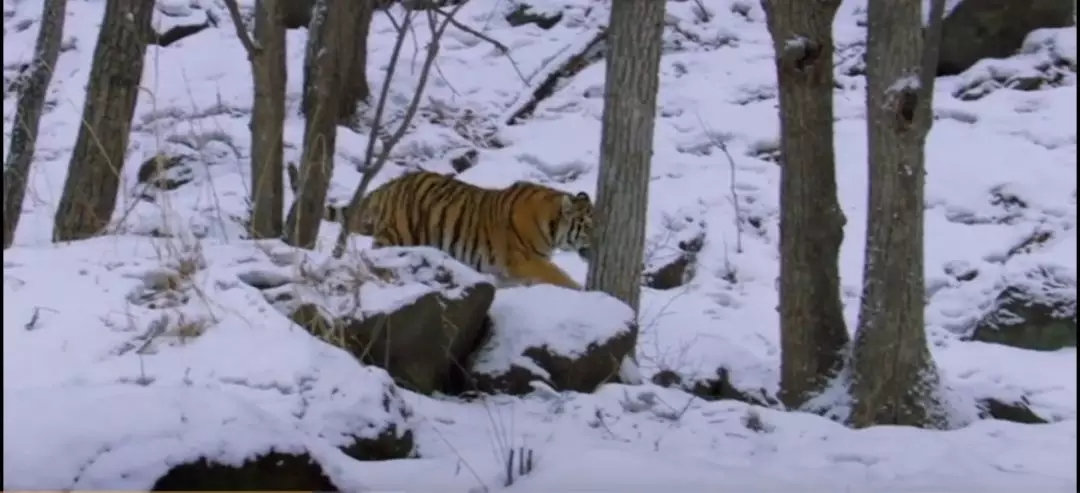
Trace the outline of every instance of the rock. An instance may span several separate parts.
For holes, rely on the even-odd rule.
[[[1050,351],[1068,347],[1076,347],[1077,335],[1076,298],[1076,282],[1060,279],[1049,271],[1040,269],[1027,275],[1027,279],[1005,288],[996,299],[991,309],[976,323],[971,336],[972,340],[999,344],[1026,349]]]
[[[450,160],[451,167],[458,173],[466,171],[476,165],[478,160],[478,151],[475,149],[468,149],[463,153]]]
[[[665,290],[676,288],[685,285],[694,275],[697,264],[697,257],[704,244],[704,229],[698,235],[678,243],[678,250],[676,254],[665,262],[647,265],[644,274],[644,285],[652,289]]]
[[[500,289],[490,310],[491,325],[489,337],[470,362],[469,374],[476,389],[481,391],[523,395],[532,392],[532,381],[539,380],[559,391],[593,392],[600,384],[616,381],[623,360],[635,349],[637,328],[633,311],[619,300],[599,292],[580,292],[549,285],[535,285]]]
[[[506,21],[512,26],[516,27],[530,24],[534,24],[542,29],[547,30],[555,26],[563,17],[563,12],[543,12],[525,3],[517,3],[514,7],[512,11],[505,16]]]
[[[305,388],[301,395],[307,404],[302,423],[309,430],[354,459],[363,461],[400,459],[410,457],[414,449],[414,435],[407,422],[412,414],[389,374],[382,369],[374,366],[361,367],[358,375],[356,371],[337,381],[324,382],[316,388]],[[336,375],[321,375],[320,380],[336,377]]]
[[[988,418],[1024,424],[1042,424],[1049,423],[1049,421],[1041,417],[1030,409],[1028,399],[1022,398],[1016,402],[1008,402],[1001,400],[989,398],[979,400],[978,405],[980,409],[980,417],[984,419]]]
[[[947,15],[943,22],[942,41],[937,75],[953,75],[961,73],[982,59],[1007,57],[1017,52],[1030,32],[1040,28],[1059,28],[1074,25],[1074,0],[964,0]]]
[[[960,76],[960,80],[953,92],[954,97],[966,101],[977,100],[1002,88],[1023,91],[1034,91],[1076,85],[1076,62],[1074,45],[1075,29],[1040,29],[1028,34],[1018,54],[1004,59],[984,59],[977,62]]]
[[[4,489],[61,490],[276,490],[281,489],[317,491],[338,490],[336,473],[319,465],[334,452],[332,447],[320,443],[289,420],[256,402],[240,397],[234,386],[200,387],[185,385],[159,385],[108,384],[26,389],[5,389],[5,420],[14,426],[5,426],[4,449],[22,451],[4,456]],[[72,410],[78,410],[78,419],[73,419]]]
[[[322,467],[306,454],[285,454],[270,452],[245,461],[240,465],[221,464],[204,458],[174,466],[154,484],[151,491],[236,491],[271,490],[337,491],[337,487],[324,475]]]
[[[165,191],[174,190],[194,180],[193,171],[190,165],[195,159],[191,157],[180,155],[172,156],[158,155],[148,159],[141,164],[137,173],[137,182]]]
[[[684,379],[682,375],[672,370],[663,370],[655,374],[651,379],[654,384],[668,388],[679,388],[706,401],[733,400],[765,407],[775,407],[780,403],[763,389],[753,391],[737,389],[730,381],[729,371],[725,368],[721,367],[716,369],[716,377],[709,378]]]
[[[318,273],[308,273],[307,288],[298,290],[297,284],[288,284],[264,291],[268,299],[296,323],[317,337],[346,350],[360,361],[383,368],[401,385],[417,392],[429,395],[450,386],[455,379],[460,379],[464,363],[477,346],[484,330],[484,320],[494,297],[494,287],[486,278],[434,248],[384,248],[367,251],[359,269],[355,260],[323,266]]]

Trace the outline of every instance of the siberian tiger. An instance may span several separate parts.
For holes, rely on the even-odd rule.
[[[350,233],[372,236],[374,248],[386,246],[427,246],[436,248],[480,272],[492,275],[507,284],[546,283],[579,290],[583,288],[550,260],[555,249],[574,251],[584,258],[587,254],[593,229],[593,203],[586,193],[571,194],[538,184],[519,181],[503,189],[487,189],[433,172],[419,171],[402,175],[372,190],[364,198],[363,217],[356,217],[346,226]],[[345,213],[343,207],[327,206],[325,219],[344,223]],[[297,171],[291,164],[288,169],[291,184],[295,191]]]

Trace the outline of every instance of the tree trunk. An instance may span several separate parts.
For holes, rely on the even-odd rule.
[[[842,349],[849,342],[841,304],[838,259],[846,220],[838,204],[833,143],[833,48],[832,25],[841,0],[764,0],[763,4],[774,46],[779,89],[782,164],[780,206],[780,307],[781,369],[780,398],[788,408],[800,408],[823,389],[843,365]]]
[[[310,249],[314,248],[325,208],[325,198],[332,170],[336,139],[336,129],[340,97],[343,51],[339,41],[349,19],[343,15],[349,7],[345,4],[356,0],[318,0],[314,6],[306,53],[305,68],[307,81],[304,89],[305,135],[301,161],[298,193],[286,219],[286,241],[292,245]]]
[[[283,231],[283,131],[285,116],[286,55],[286,34],[282,18],[283,3],[290,0],[257,0],[255,7],[254,37],[256,49],[249,53],[253,74],[254,96],[251,124],[251,171],[250,200],[252,205],[251,234],[252,238],[281,238]],[[247,33],[237,33],[243,37]]]
[[[53,241],[69,241],[88,238],[104,231],[113,214],[142,75],[147,44],[153,33],[151,22],[155,0],[107,0],[89,77],[88,87],[80,127],[72,153],[68,174],[55,217]]]
[[[47,92],[59,54],[66,12],[67,0],[45,0],[35,49],[35,56],[19,84],[19,97],[11,133],[10,143],[3,174],[3,197],[4,201],[3,224],[3,248],[7,249],[12,245],[23,205],[31,163],[34,155],[40,121]]]
[[[862,301],[854,345],[851,424],[858,427],[882,424],[944,427],[947,423],[939,399],[939,377],[927,346],[924,318],[924,146],[932,121],[933,68],[937,65],[934,44],[940,37],[940,16],[928,30],[930,50],[923,47],[921,0],[898,0],[868,3],[867,92],[867,122],[869,149],[869,204]]]
[[[623,301],[637,312],[639,306],[650,171],[653,145],[665,1],[617,1],[612,3],[608,34],[608,48],[606,66],[606,90],[602,120],[600,162],[593,234],[586,289],[603,291]]]
[[[344,66],[342,70],[341,86],[341,96],[339,100],[338,122],[343,125],[352,123],[355,118],[359,104],[367,99],[370,93],[366,72],[367,41],[375,7],[373,0],[354,0],[346,4],[348,23],[340,33],[342,37],[339,42],[345,47],[349,47],[342,55]]]
[[[341,59],[339,70],[342,76],[338,78],[335,90],[338,94],[335,111],[338,124],[345,125],[353,123],[359,103],[367,99],[370,94],[370,90],[366,76],[367,40],[375,8],[375,0],[353,0],[336,6],[328,5],[330,9],[335,9],[331,16],[341,16],[335,20],[340,26],[330,31],[323,32],[320,36],[328,36],[322,43],[315,45],[309,43],[304,66],[304,89],[301,105],[302,114],[306,117],[311,117],[313,103],[309,100],[316,91],[311,90],[312,85],[317,83],[311,74],[317,69],[311,65],[317,62],[317,58],[310,50],[317,46],[333,45]],[[315,20],[308,31],[315,34]]]

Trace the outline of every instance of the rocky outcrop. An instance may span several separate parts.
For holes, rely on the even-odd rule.
[[[472,359],[469,370],[472,385],[479,391],[520,395],[532,392],[534,383],[538,381],[560,391],[592,392],[603,383],[617,380],[622,362],[634,349],[637,329],[633,311],[623,303],[603,293],[573,291],[549,285],[537,285],[503,289],[498,292],[490,312],[490,334]]]
[[[938,68],[938,75],[952,75],[962,73],[981,59],[1010,57],[1020,49],[1027,35],[1036,29],[1064,27],[1074,25],[1074,0],[964,0],[947,15],[942,26],[942,38]]]
[[[1045,269],[1037,269],[1008,286],[998,295],[990,310],[975,324],[971,334],[972,340],[1006,345],[1026,349],[1051,351],[1067,347],[1075,347],[1077,339],[1076,283]]]
[[[238,465],[221,463],[203,458],[198,460],[173,466],[167,473],[155,482],[152,491],[240,491],[263,490],[334,491],[338,489],[324,473],[322,467],[307,454],[287,454],[271,452],[244,461]]]
[[[483,334],[488,310],[494,297],[494,286],[482,276],[437,250],[428,248],[384,248],[365,252],[364,258],[347,260],[307,270],[297,279],[263,290],[267,299],[296,323],[318,338],[346,350],[361,362],[385,369],[399,385],[422,394],[441,392],[455,380],[460,380],[465,363]]]

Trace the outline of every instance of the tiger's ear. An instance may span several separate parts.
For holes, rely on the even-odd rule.
[[[573,197],[577,200],[582,201],[591,201],[591,199],[589,195],[585,192],[579,192]]]

